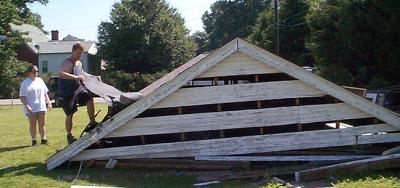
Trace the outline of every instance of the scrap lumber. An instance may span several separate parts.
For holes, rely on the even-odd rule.
[[[349,104],[354,107],[359,109],[399,129],[400,129],[400,125],[399,116],[393,112],[383,107],[373,103],[365,99],[354,94],[349,91],[310,72],[304,70],[300,67],[294,64],[271,53],[249,43],[241,39],[237,39],[238,41],[238,49],[242,52],[272,67],[285,73],[290,75],[327,93]]]
[[[400,153],[400,146],[396,146],[398,147],[395,147],[391,149],[387,150],[383,152],[382,151],[382,155],[387,155]]]
[[[125,124],[132,118],[143,112],[187,83],[203,72],[219,62],[237,50],[237,41],[233,39],[233,41],[225,45],[206,57],[198,55],[199,59],[191,59],[194,63],[189,67],[184,67],[176,72],[172,72],[166,75],[167,76],[165,80],[159,80],[139,92],[145,96],[97,127],[89,133],[59,152],[52,156],[47,161],[47,170],[51,170],[70,159],[106,135]]]
[[[364,171],[369,170],[378,170],[394,168],[400,167],[400,154],[394,154],[390,155],[382,156],[379,157],[349,162],[331,165],[323,167],[312,169],[295,172],[295,177],[296,181],[304,181],[316,179],[321,179],[327,177],[331,175],[339,175],[344,174],[355,173]]]
[[[180,142],[131,146],[85,150],[72,158],[71,161],[78,161],[95,159],[122,158],[162,158],[185,157],[205,156],[216,155],[232,155],[267,152],[317,148],[339,146],[348,146],[350,145],[395,142],[400,142],[400,133],[368,135],[361,135],[367,133],[371,133],[392,131],[397,128],[384,124],[370,125],[344,129],[322,130],[264,135],[237,137],[216,139]]]
[[[271,161],[341,161],[350,160],[363,159],[368,158],[377,157],[377,155],[295,155],[291,156],[196,156],[195,158],[196,160],[213,161],[264,161],[262,162]]]
[[[264,127],[293,124],[301,123],[301,124],[325,121],[333,121],[339,119],[366,118],[371,116],[344,103],[339,103],[337,104],[311,105],[273,108],[256,109],[248,110],[234,111],[216,112],[192,114],[177,115],[153,117],[140,118],[136,118],[130,121],[124,126],[105,136],[106,138],[111,137],[116,137],[133,136],[153,134],[163,134],[185,132],[205,131],[237,128]]]
[[[130,159],[128,160],[118,160],[118,163],[115,163],[114,167],[117,168],[141,169],[147,169],[170,170],[229,170],[234,168],[249,169],[251,164],[248,162],[227,162],[205,161],[199,161],[184,159]],[[97,161],[92,165],[98,167],[104,167],[104,165],[106,169],[109,164],[111,159],[108,162],[104,160]]]

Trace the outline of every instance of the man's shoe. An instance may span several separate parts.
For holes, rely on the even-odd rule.
[[[77,140],[71,135],[73,134],[68,134],[67,137],[68,144],[71,144],[75,141]]]
[[[41,139],[41,144],[45,145],[49,144],[48,143],[47,139]]]
[[[92,130],[98,125],[99,125],[99,123],[95,121],[91,122],[90,122],[85,129],[84,132],[88,132]]]
[[[38,143],[37,142],[36,140],[32,140],[32,146],[34,146]]]

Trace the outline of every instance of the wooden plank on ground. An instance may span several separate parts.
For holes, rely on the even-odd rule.
[[[150,108],[160,108],[184,106],[202,105],[211,104],[239,102],[247,101],[268,100],[291,98],[318,97],[326,95],[326,93],[320,91],[298,80],[294,80],[290,81],[264,82],[257,83],[228,85],[192,88],[182,88],[178,90]]]
[[[51,170],[70,159],[74,156],[94,143],[98,140],[126,123],[133,118],[172,93],[193,79],[197,76],[222,60],[237,50],[237,40],[233,40],[206,57],[192,60],[194,62],[187,62],[192,66],[184,66],[183,64],[182,72],[177,72],[169,75],[165,80],[152,84],[153,86],[145,88],[141,93],[145,96],[137,101],[97,127],[93,130],[61,151],[50,157],[47,161],[47,170]]]
[[[191,114],[167,116],[136,118],[130,121],[125,125],[104,137],[118,137],[144,135],[159,134],[213,130],[256,127],[262,127],[282,125],[292,124],[333,121],[338,120],[362,118],[370,117],[369,115],[344,103],[340,103],[336,104],[311,105],[307,106],[296,106],[275,108],[255,109],[251,110],[233,111],[218,112]]]
[[[172,170],[227,170],[235,168],[250,169],[250,162],[238,161],[240,162],[224,161],[225,162],[217,161],[198,161],[186,159],[130,159],[128,160],[119,160],[115,167],[116,168],[142,169],[165,170],[167,169]],[[107,161],[96,161],[96,165],[101,167],[108,163]]]
[[[382,155],[387,155],[400,153],[400,146],[396,147],[390,149],[383,152],[382,151]]]
[[[269,135],[263,135],[239,137],[217,139],[167,143],[136,146],[130,146],[111,148],[85,150],[70,160],[76,161],[107,158],[160,158],[187,157],[222,155],[232,155],[269,152],[318,148],[364,144],[379,143],[396,142],[400,141],[400,133],[386,134],[362,135],[368,133],[386,132],[395,130],[395,128],[386,124],[379,124],[375,125],[371,125],[344,129],[324,130],[289,133],[285,133]]]
[[[281,58],[256,46],[253,45],[241,39],[238,39],[238,47],[240,51],[274,68],[305,82],[306,83],[311,85],[351,105],[387,123],[400,129],[400,117],[393,112],[381,106],[375,104],[365,99],[354,94],[349,91],[326,80],[310,72],[306,71],[300,67]]]
[[[327,166],[313,169],[300,171],[295,173],[296,181],[304,181],[324,178],[331,175],[339,175],[343,174],[356,173],[368,170],[379,170],[400,167],[400,154],[393,154],[391,155],[381,156],[379,157],[361,160],[343,163],[332,165]]]
[[[237,51],[229,56],[200,75],[196,78],[214,77],[229,76],[239,75],[260,74],[277,73],[281,72],[253,58],[252,58],[241,52]]]
[[[350,160],[363,159],[368,158],[377,157],[377,155],[294,155],[292,156],[196,156],[194,160],[214,161],[339,161]]]

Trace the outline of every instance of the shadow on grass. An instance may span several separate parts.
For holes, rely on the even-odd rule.
[[[24,148],[29,147],[31,146],[27,145],[25,146],[18,146],[8,147],[0,148],[0,153],[7,152],[7,151],[11,151]]]
[[[145,187],[149,188],[154,187],[191,187],[195,181],[195,179],[190,177],[174,176],[152,177],[147,176],[145,171],[134,170],[118,169],[108,170],[110,169],[82,168],[78,178],[79,182],[75,182],[79,169],[79,165],[76,169],[75,165],[69,169],[58,169],[51,171],[47,171],[45,163],[28,163],[17,166],[9,167],[0,169],[0,177],[5,176],[23,176],[29,174],[29,175],[45,177],[68,184],[82,184],[80,180],[85,181],[83,184],[93,184],[99,185],[99,184],[111,186],[126,187]]]

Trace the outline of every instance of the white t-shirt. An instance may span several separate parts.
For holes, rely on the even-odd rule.
[[[33,80],[29,77],[22,82],[22,83],[20,87],[19,96],[21,97],[25,97],[26,104],[28,105],[32,108],[32,112],[38,112],[42,111],[46,112],[47,111],[45,94],[49,91],[43,80],[39,77],[37,77]],[[27,114],[28,112],[26,108],[24,108],[24,112]]]

